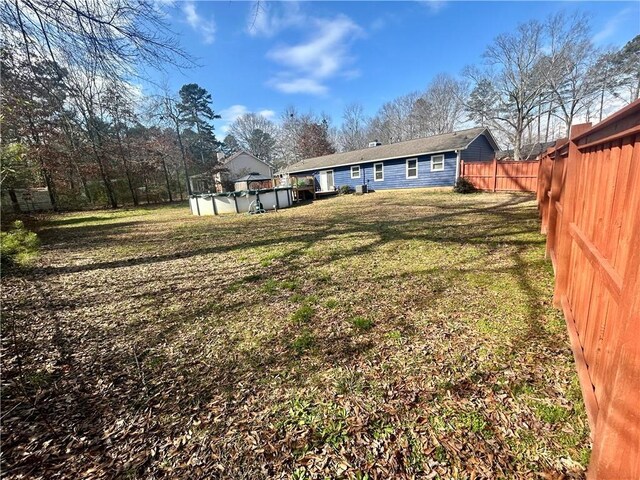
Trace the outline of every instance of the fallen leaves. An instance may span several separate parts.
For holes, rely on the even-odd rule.
[[[588,448],[587,429],[561,318],[550,306],[552,278],[535,222],[535,205],[526,196],[488,195],[459,196],[418,190],[335,198],[265,216],[191,217],[186,209],[168,208],[134,210],[98,221],[89,214],[74,214],[42,225],[43,256],[29,276],[2,278],[2,399],[3,475],[8,478],[381,478],[558,478],[581,478]]]

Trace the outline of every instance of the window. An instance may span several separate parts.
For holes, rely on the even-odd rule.
[[[418,160],[417,158],[413,158],[411,159],[407,159],[406,162],[406,177],[407,179],[416,178],[418,177]]]
[[[351,177],[352,179],[356,179],[360,178],[361,174],[360,173],[360,166],[351,166]]]
[[[431,157],[431,171],[443,171],[444,169],[444,155],[435,155]]]
[[[375,163],[374,166],[374,181],[384,181],[383,163]]]

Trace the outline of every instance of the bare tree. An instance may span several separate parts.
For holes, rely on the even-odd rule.
[[[229,129],[229,133],[237,142],[241,148],[251,153],[262,160],[270,162],[276,157],[276,139],[278,136],[278,129],[274,123],[262,115],[254,113],[247,113],[237,118],[231,125]]]
[[[515,160],[520,160],[523,136],[529,126],[536,118],[536,111],[542,98],[546,98],[546,76],[541,72],[545,29],[543,25],[536,21],[531,21],[518,26],[515,33],[499,35],[487,48],[484,55],[487,66],[484,70],[470,68],[466,70],[466,74],[476,87],[482,85],[489,88],[487,99],[475,105],[467,104],[473,119],[483,119],[490,126],[502,132],[512,140]]]
[[[615,57],[615,64],[618,69],[619,85],[627,90],[626,100],[630,103],[636,100],[640,97],[640,35],[637,35],[622,48]]]
[[[168,28],[164,15],[156,2],[149,0],[62,0],[58,1],[42,0],[3,1],[0,6],[0,22],[4,36],[25,54],[29,62],[36,58],[47,58],[62,66],[72,65],[83,68],[94,69],[112,78],[132,72],[132,66],[147,65],[160,68],[164,64],[188,65],[192,61],[180,48]]]
[[[549,50],[543,59],[543,67],[541,71],[545,74],[547,85],[553,101],[554,109],[564,123],[567,136],[576,116],[583,112],[591,102],[597,93],[598,87],[591,73],[597,61],[599,54],[589,38],[589,24],[586,16],[582,14],[576,14],[568,16],[562,12],[549,17],[545,26],[547,31]]]
[[[465,83],[456,79],[450,75],[442,73],[435,76],[419,99],[415,102],[413,116],[418,121],[421,136],[442,134],[454,131],[462,120],[464,112],[464,99],[466,95],[466,87]]]
[[[363,106],[359,103],[351,103],[346,106],[343,112],[342,124],[339,130],[339,143],[341,151],[351,151],[367,147],[367,131],[369,119],[365,116]]]

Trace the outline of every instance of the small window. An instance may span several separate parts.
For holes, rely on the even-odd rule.
[[[360,166],[351,166],[351,177],[352,179],[356,179],[360,178],[361,174],[360,173]]]
[[[406,177],[407,179],[416,178],[418,177],[418,160],[417,158],[413,158],[411,159],[407,159],[406,162]]]
[[[374,181],[384,181],[383,163],[375,163],[374,166]]]
[[[443,171],[444,169],[444,155],[435,155],[431,157],[431,171]]]

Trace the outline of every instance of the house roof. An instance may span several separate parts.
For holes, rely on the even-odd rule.
[[[521,160],[531,160],[537,158],[539,154],[547,150],[547,148],[554,146],[556,142],[544,142],[540,143],[536,143],[526,144],[521,147]],[[508,150],[503,150],[496,153],[496,158],[500,160],[513,158],[514,149]]]
[[[272,164],[257,157],[251,153],[245,150],[239,150],[231,155],[222,159],[221,164],[226,165],[230,163],[240,156],[241,154],[245,154],[250,156],[254,158],[256,160],[260,162],[265,164],[270,167],[273,168]]]
[[[472,141],[482,134],[486,135],[488,141],[498,150],[498,146],[488,129],[484,127],[477,127],[455,132],[427,137],[352,151],[333,154],[306,159],[287,167],[289,173],[355,164],[367,162],[400,158],[416,155],[420,155],[466,149]]]

